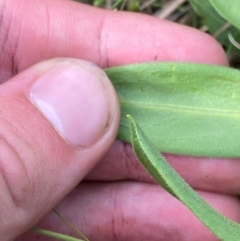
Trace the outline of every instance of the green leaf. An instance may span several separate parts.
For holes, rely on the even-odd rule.
[[[178,199],[184,204],[199,218],[202,223],[206,226],[222,240],[225,241],[234,241],[239,240],[240,234],[240,225],[228,219],[214,209],[191,188],[177,173],[159,153],[157,149],[153,146],[141,129],[136,123],[131,116],[128,116],[129,121],[131,126],[132,144],[137,157],[143,165],[147,170],[160,185],[164,187],[167,191]]]
[[[201,1],[203,0],[190,0],[189,2],[196,13],[201,17],[204,24],[208,26],[209,30],[212,34],[219,30],[221,27],[225,25],[227,21],[219,15],[217,11],[214,9],[209,0]]]
[[[197,64],[175,63],[148,63],[146,64],[138,64],[106,69],[107,74],[117,91],[121,107],[121,121],[118,136],[121,140],[131,143],[131,139],[129,134],[126,114],[131,113],[137,121],[141,123],[146,133],[161,152],[165,152],[185,155],[219,157],[240,157],[240,71],[229,68],[217,66]]]
[[[239,56],[240,54],[240,50],[233,46],[228,37],[228,33],[231,33],[236,41],[240,40],[240,33],[238,29],[230,24],[228,21],[221,16],[219,14],[212,5],[209,0],[191,0],[189,1],[195,12],[201,17],[202,21],[202,23],[208,27],[208,31],[223,45],[226,47],[226,50],[229,55],[233,54],[234,55],[238,54]],[[231,1],[228,2],[231,3]]]
[[[94,0],[92,5],[98,7],[102,6],[105,2],[105,0]]]
[[[240,1],[238,0],[233,0],[229,1],[223,0],[210,0],[211,3],[221,16],[224,18],[240,30],[240,17],[239,17]]]

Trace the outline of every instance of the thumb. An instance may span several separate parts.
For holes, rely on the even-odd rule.
[[[119,123],[119,107],[115,91],[104,72],[94,64],[84,61],[72,59],[55,59],[40,63],[26,70],[0,86],[0,203],[0,219],[2,223],[0,227],[1,240],[11,240],[27,230],[36,223],[64,197],[67,193],[71,191],[90,170],[107,150],[114,141]]]

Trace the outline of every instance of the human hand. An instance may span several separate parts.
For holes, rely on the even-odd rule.
[[[96,163],[98,159],[107,149],[114,138],[116,130],[118,113],[112,106],[107,110],[114,115],[111,126],[93,147],[76,151],[69,147],[49,123],[22,93],[29,88],[29,83],[34,82],[37,76],[56,65],[57,60],[41,63],[26,70],[32,65],[48,58],[71,57],[89,60],[103,68],[137,62],[158,61],[183,61],[227,65],[227,60],[220,46],[210,37],[196,30],[143,15],[105,11],[68,1],[59,0],[27,1],[21,0],[17,2],[12,0],[1,3],[0,10],[2,14],[0,46],[2,50],[1,61],[1,82],[8,80],[14,75],[19,74],[0,87],[0,94],[2,101],[1,120],[2,152],[5,156],[1,158],[2,184],[2,191],[1,220],[6,220],[0,229],[4,239],[10,240],[34,225],[68,193],[74,188]],[[81,184],[59,203],[56,209],[73,223],[91,240],[184,240],[218,240],[184,206],[158,186],[153,184],[152,181],[135,158],[131,146],[116,140],[111,149]],[[239,222],[239,202],[233,195],[239,193],[238,180],[238,161],[205,159],[167,155],[167,159],[176,169],[195,189],[202,190],[200,194],[216,208],[235,220]],[[54,213],[50,213],[36,226],[73,235],[73,233]],[[39,240],[38,235],[27,232],[16,240]],[[108,98],[116,104],[113,92],[110,89]],[[48,76],[49,83],[55,82],[55,76]],[[76,131],[84,129],[80,124]],[[69,60],[69,67],[75,64]],[[70,83],[62,87],[64,91]],[[10,140],[11,146],[5,147]],[[51,240],[43,236],[43,240]],[[107,84],[107,90],[112,88]],[[21,158],[16,158],[14,152]]]

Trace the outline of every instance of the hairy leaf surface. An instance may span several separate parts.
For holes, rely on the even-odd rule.
[[[142,128],[161,152],[165,152],[185,155],[219,157],[240,157],[240,71],[225,67],[199,64],[179,63],[149,63],[145,64],[137,64],[106,69],[105,71],[115,87],[118,94],[121,106],[121,122],[118,136],[122,141],[131,142],[126,114],[131,113],[137,121],[142,124]]]

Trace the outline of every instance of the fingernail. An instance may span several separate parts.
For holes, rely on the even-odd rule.
[[[51,70],[44,74],[37,80],[35,81],[30,89],[30,98],[33,103],[52,124],[54,127],[63,138],[74,147],[83,146],[88,146],[96,142],[105,132],[109,121],[109,105],[104,80],[107,77],[101,69],[86,61],[79,61],[80,64],[74,63],[70,61],[63,61]]]

